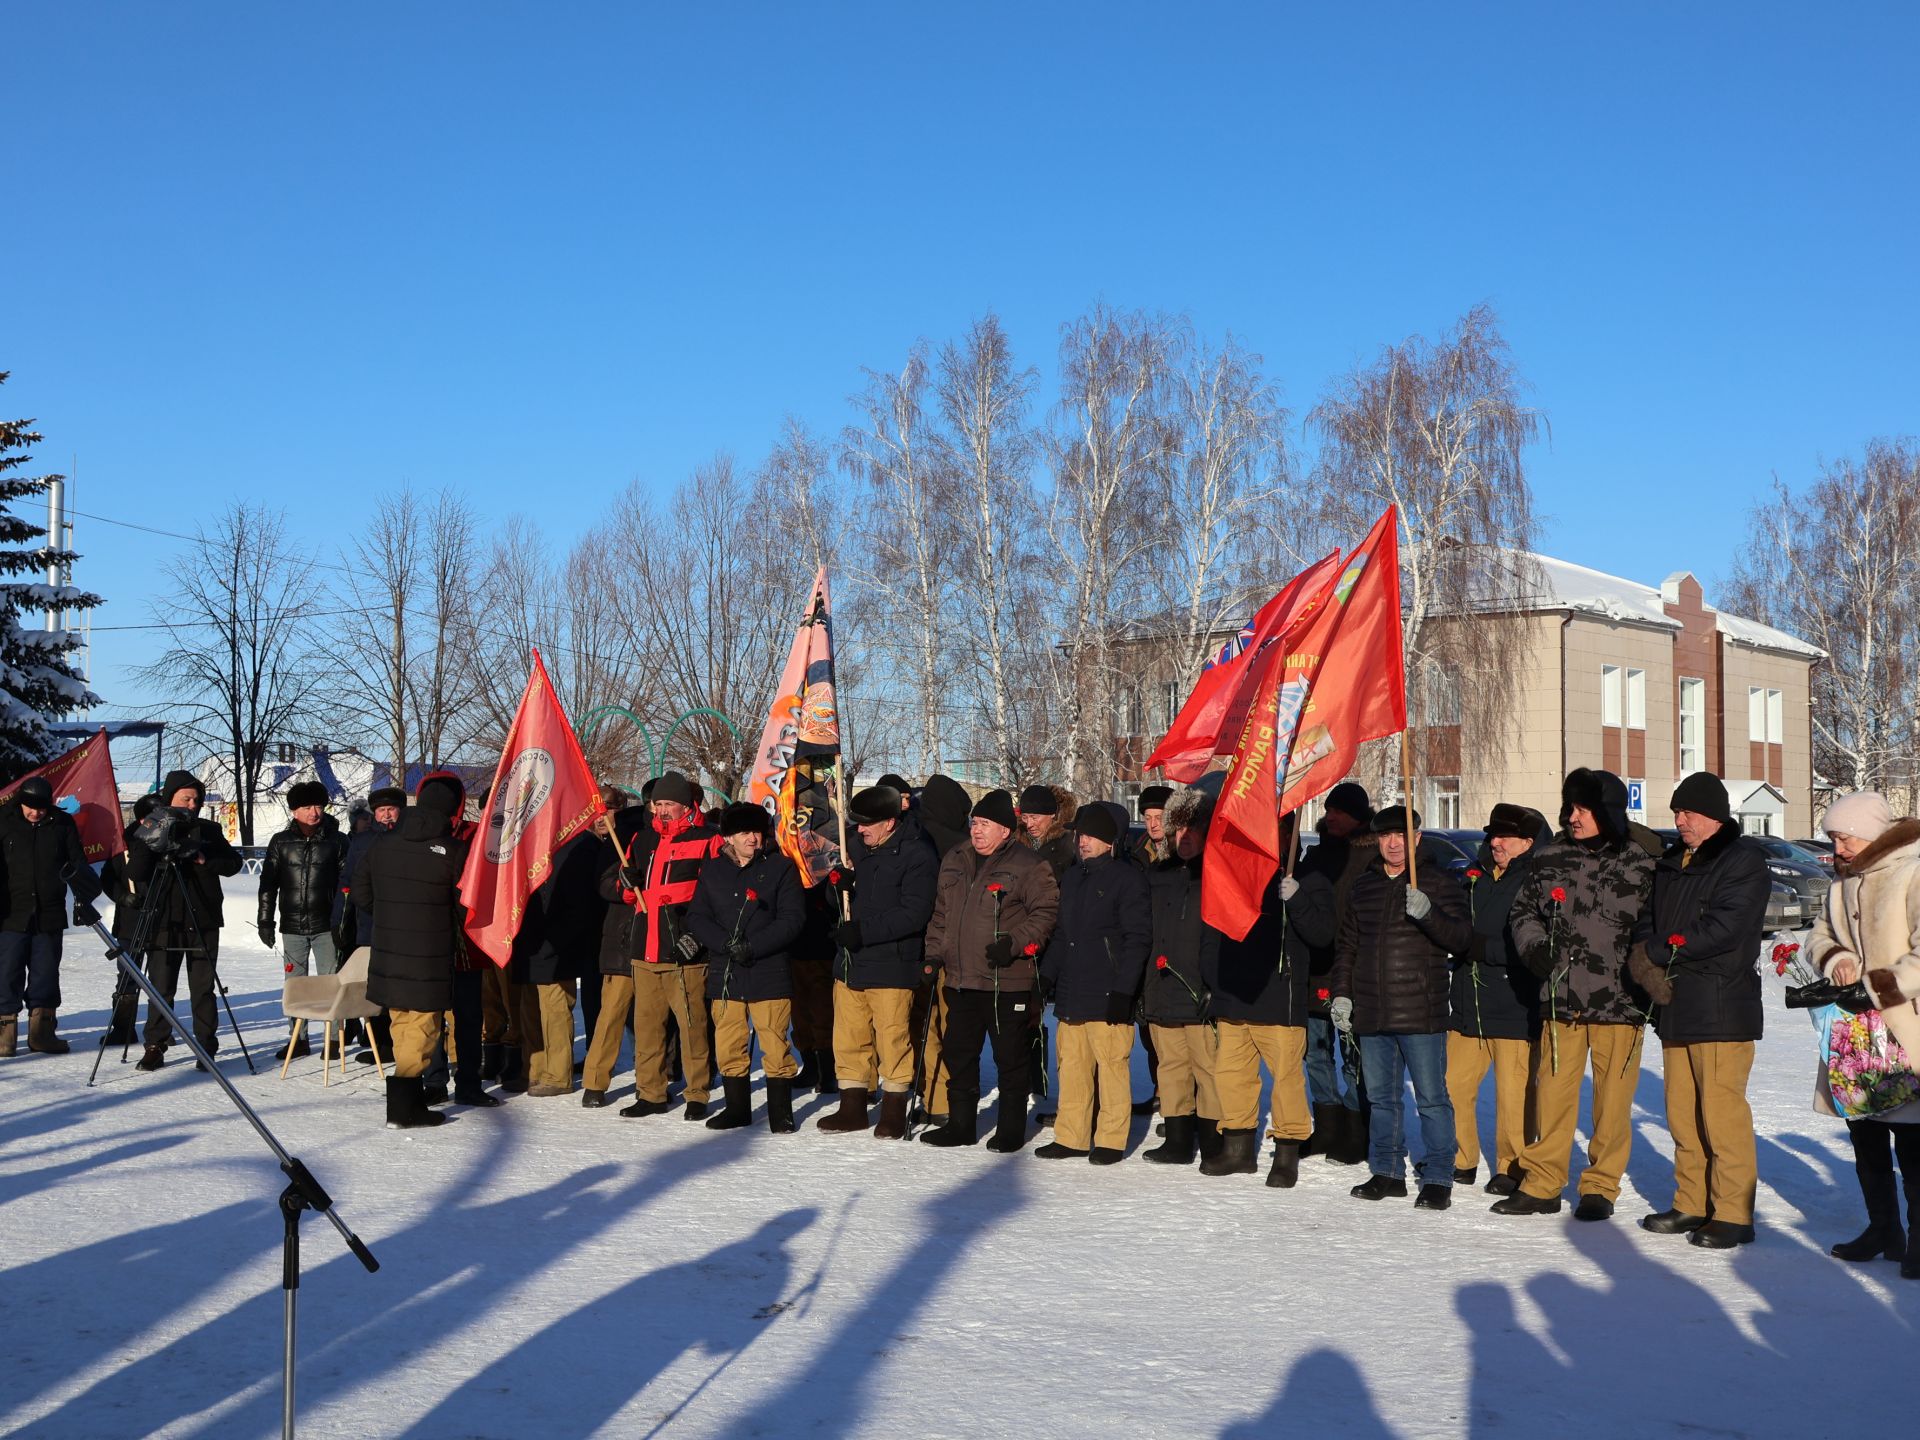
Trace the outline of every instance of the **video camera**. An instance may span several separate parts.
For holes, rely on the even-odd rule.
[[[135,827],[135,838],[160,858],[188,859],[200,850],[200,842],[196,836],[198,816],[192,811],[177,807],[157,805]]]

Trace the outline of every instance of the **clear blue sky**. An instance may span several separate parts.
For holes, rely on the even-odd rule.
[[[1060,323],[1094,302],[1189,313],[1204,332],[1233,330],[1262,352],[1301,414],[1332,376],[1410,332],[1434,333],[1478,300],[1493,302],[1553,433],[1531,463],[1551,553],[1653,582],[1674,568],[1721,575],[1748,506],[1775,472],[1795,482],[1874,435],[1920,431],[1913,338],[1920,333],[1913,72],[1920,26],[1915,5],[938,5],[896,4],[9,4],[0,121],[10,199],[0,238],[0,410],[39,417],[49,469],[79,456],[79,509],[185,531],[244,494],[285,506],[307,539],[335,545],[388,488],[462,486],[489,516],[527,511],[564,542],[635,476],[665,486],[720,448],[757,462],[789,411],[832,435],[865,366],[896,365],[915,337],[945,338],[993,307],[1027,359],[1049,369]],[[143,623],[161,543],[82,519],[80,580],[109,597],[99,625]],[[145,635],[100,634],[95,684],[126,714]]]

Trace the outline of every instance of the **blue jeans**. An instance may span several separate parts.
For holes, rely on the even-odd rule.
[[[1369,1168],[1373,1174],[1402,1180],[1407,1153],[1405,1140],[1403,1086],[1406,1078],[1412,1078],[1424,1152],[1417,1170],[1420,1184],[1452,1188],[1456,1141],[1454,1114],[1446,1083],[1447,1034],[1381,1034],[1362,1034],[1358,1038],[1366,1090],[1372,1101],[1369,1131]]]
[[[1313,1016],[1309,1018],[1306,1070],[1312,1105],[1340,1105],[1351,1110],[1359,1110],[1361,1103],[1359,1076],[1342,1092],[1339,1082],[1342,1067],[1335,1028],[1329,1018]]]
[[[283,933],[281,937],[285,959],[285,970],[288,975],[308,975],[311,963],[312,973],[323,975],[336,973],[339,965],[334,938],[331,933],[322,932],[314,935],[301,935]]]
[[[58,971],[61,955],[62,935],[9,931],[0,933],[0,1019],[18,1016],[23,1000],[29,1010],[58,1009],[61,1002]]]

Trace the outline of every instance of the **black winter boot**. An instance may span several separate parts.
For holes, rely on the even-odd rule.
[[[453,1093],[454,1102],[463,1106],[478,1108],[499,1108],[505,1102],[484,1090],[479,1082],[461,1083],[457,1081]]]
[[[390,1076],[386,1083],[387,1127],[397,1129],[426,1128],[443,1124],[446,1116],[427,1108],[423,1098],[423,1081],[419,1076],[407,1077]]]
[[[304,1058],[310,1055],[310,1048],[305,1026],[303,1025],[295,1038],[291,1038],[274,1052],[272,1058],[277,1061],[284,1061],[288,1059],[288,1053],[291,1049],[292,1058]]]
[[[751,1119],[751,1081],[749,1076],[722,1076],[721,1081],[724,1097],[724,1109],[706,1120],[706,1128],[724,1130],[747,1126]]]
[[[1219,1131],[1219,1152],[1201,1162],[1200,1174],[1211,1176],[1221,1176],[1243,1173],[1257,1173],[1256,1132],[1252,1129],[1230,1129]]]
[[[1046,1160],[1063,1159],[1087,1159],[1089,1151],[1066,1146],[1057,1140],[1038,1147],[1034,1153],[1035,1158]]]
[[[793,1113],[793,1079],[770,1077],[766,1081],[767,1113],[768,1129],[772,1134],[791,1134],[796,1130]]]
[[[1265,1181],[1268,1188],[1292,1188],[1297,1184],[1301,1146],[1300,1142],[1276,1139],[1271,1167]]]
[[[816,1123],[816,1129],[830,1133],[849,1133],[869,1129],[869,1092],[865,1088],[849,1086],[839,1091],[839,1108],[830,1115],[822,1116]]]
[[[1195,1124],[1196,1150],[1203,1163],[1220,1153],[1222,1142],[1221,1134],[1216,1120],[1204,1117],[1196,1117]]]
[[[801,1062],[800,1068],[792,1083],[796,1090],[810,1090],[815,1088],[818,1078],[817,1051],[798,1051]]]
[[[1168,1116],[1165,1121],[1166,1136],[1162,1144],[1143,1153],[1143,1158],[1152,1163],[1184,1165],[1192,1163],[1196,1151],[1197,1123],[1195,1115]]]
[[[949,1113],[946,1123],[937,1128],[923,1132],[919,1137],[921,1142],[937,1148],[951,1148],[974,1145],[977,1141],[978,1109],[979,1098],[977,1093],[963,1093],[949,1089]]]
[[[1007,1154],[1015,1153],[1024,1147],[1027,1137],[1027,1097],[1010,1095],[1003,1090],[1000,1096],[997,1108],[997,1120],[995,1133],[988,1143],[988,1148],[998,1153]]]
[[[816,1074],[815,1087],[820,1094],[837,1094],[840,1088],[835,1070],[835,1061],[831,1049],[814,1052]]]
[[[1353,1197],[1369,1201],[1377,1201],[1387,1198],[1406,1198],[1407,1186],[1405,1179],[1375,1174],[1366,1181],[1353,1187],[1349,1192]]]
[[[1313,1131],[1310,1137],[1301,1143],[1300,1154],[1303,1159],[1317,1153],[1328,1154],[1331,1139],[1335,1133],[1339,1120],[1336,1112],[1344,1107],[1338,1105],[1316,1104],[1311,1107]]]
[[[1327,1152],[1329,1159],[1339,1164],[1354,1165],[1366,1163],[1368,1159],[1370,1123],[1369,1113],[1366,1108],[1355,1109],[1339,1106],[1340,1114],[1334,1140]]]
[[[526,1071],[527,1067],[523,1063],[521,1049],[516,1046],[502,1046],[502,1065],[500,1089],[510,1094],[523,1094],[531,1087]]]
[[[1856,1176],[1862,1192],[1868,1219],[1866,1230],[1855,1239],[1833,1245],[1829,1252],[1833,1257],[1850,1262],[1870,1261],[1882,1255],[1897,1262],[1906,1259],[1907,1240],[1900,1223],[1899,1190],[1894,1172],[1891,1127],[1868,1121],[1850,1122],[1848,1128],[1854,1152]]]
[[[497,1042],[483,1043],[479,1074],[481,1081],[495,1081],[501,1078],[506,1063],[505,1046]]]

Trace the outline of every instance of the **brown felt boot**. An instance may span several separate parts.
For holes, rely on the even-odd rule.
[[[822,1117],[817,1123],[817,1129],[831,1133],[859,1132],[869,1128],[869,1090],[846,1085],[838,1090],[839,1107],[834,1114]]]
[[[17,1016],[0,1017],[0,1058],[13,1057],[17,1050]]]
[[[29,1049],[37,1053],[54,1054],[67,1054],[71,1050],[68,1042],[56,1034],[56,1011],[49,1008],[31,1010],[29,1024]]]
[[[905,1137],[909,1096],[907,1092],[882,1091],[878,1120],[874,1127],[874,1137],[882,1139],[901,1139]]]

